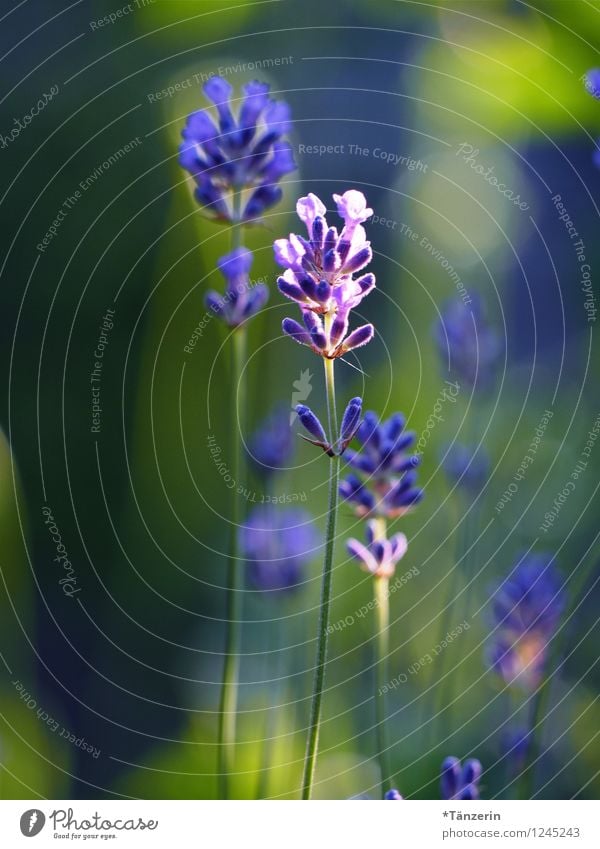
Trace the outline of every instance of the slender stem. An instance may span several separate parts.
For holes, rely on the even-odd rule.
[[[227,598],[226,602],[227,624],[223,676],[219,710],[217,767],[220,799],[228,799],[230,792],[230,777],[233,771],[236,735],[240,646],[243,609],[243,567],[239,542],[239,528],[242,521],[242,503],[236,491],[239,484],[244,478],[244,452],[240,435],[244,430],[246,401],[245,396],[245,385],[242,374],[246,359],[247,334],[245,326],[241,325],[232,332],[231,407],[231,439],[232,473],[235,485],[232,489],[230,547],[227,569]],[[241,206],[241,191],[233,194],[232,202],[234,225],[231,231],[231,249],[241,246],[242,228],[239,222]]]
[[[335,535],[338,497],[339,457],[331,457],[330,461],[328,517],[327,521],[325,554],[322,581],[321,599],[317,640],[317,650],[314,683],[302,785],[302,799],[307,800],[311,798],[318,747],[323,692],[327,654],[327,642],[331,596]],[[334,361],[324,358],[330,440],[333,442],[337,436],[337,416],[335,404]]]
[[[374,577],[374,597],[376,616],[376,656],[375,697],[376,719],[377,750],[381,776],[381,794],[383,798],[387,789],[391,789],[391,771],[389,761],[389,753],[386,737],[386,706],[385,695],[386,685],[389,679],[387,668],[389,651],[389,579],[385,577]]]

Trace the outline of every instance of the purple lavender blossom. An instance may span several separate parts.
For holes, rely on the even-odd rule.
[[[550,643],[556,631],[566,603],[562,577],[554,565],[552,555],[528,554],[523,557],[512,572],[497,589],[493,599],[493,618],[496,630],[489,652],[489,660],[494,670],[499,673],[507,684],[517,684],[528,691],[534,690],[540,683],[543,677]]]
[[[455,443],[442,449],[443,457],[443,468],[450,482],[458,487],[463,489],[471,495],[479,493],[488,479],[490,470],[490,461],[487,452],[482,447],[474,448],[459,443]]]
[[[301,435],[303,439],[318,447],[322,448],[329,456],[341,456],[354,437],[359,427],[362,408],[362,400],[359,396],[350,400],[343,415],[339,433],[336,439],[329,440],[323,426],[318,418],[309,407],[301,404],[296,406],[296,412],[301,422],[312,438]]]
[[[269,85],[256,81],[247,83],[243,88],[245,96],[235,117],[231,105],[232,85],[221,77],[215,75],[204,84],[203,91],[216,107],[218,128],[206,109],[189,114],[182,136],[184,140],[180,147],[179,161],[181,166],[191,174],[197,185],[195,193],[196,200],[213,219],[228,223],[256,221],[282,197],[282,189],[276,185],[283,176],[296,168],[290,144],[281,139],[290,129],[290,110],[285,102],[272,100],[269,96]],[[238,213],[234,208],[233,195],[244,192],[243,204]]]
[[[500,338],[485,316],[482,301],[473,293],[470,306],[458,300],[447,303],[435,328],[435,337],[440,359],[443,364],[445,374],[468,386],[486,390],[493,382],[498,369],[501,347]]]
[[[296,211],[308,230],[308,239],[291,233],[289,238],[275,240],[274,247],[276,262],[286,269],[277,282],[281,292],[300,306],[303,324],[287,317],[283,322],[283,331],[299,343],[308,346],[318,355],[331,359],[342,356],[349,351],[366,344],[374,337],[374,327],[368,323],[349,333],[349,314],[375,286],[375,276],[370,273],[353,276],[368,265],[372,258],[372,251],[362,224],[374,211],[367,207],[364,195],[356,190],[348,190],[342,195],[333,195],[339,215],[344,219],[344,226],[340,234],[335,226],[329,227],[325,218],[326,208],[320,199],[312,193],[298,200]]]
[[[419,462],[419,456],[407,453],[415,441],[415,434],[404,430],[405,420],[401,413],[393,414],[389,419],[380,423],[375,413],[368,410],[355,436],[362,446],[360,451],[347,450],[345,456],[349,465],[363,477],[350,473],[340,485],[340,495],[355,506],[357,515],[364,516],[371,514],[394,518],[402,515],[423,499],[423,491],[416,487],[416,474],[415,469]]]
[[[260,505],[253,510],[241,530],[241,540],[242,550],[248,562],[248,580],[254,588],[263,591],[288,591],[295,588],[304,581],[304,569],[311,561],[320,555],[321,540],[311,517],[305,510],[293,508],[281,509],[274,505]]]
[[[457,757],[447,757],[443,762],[440,782],[442,798],[446,800],[478,800],[480,792],[478,784],[482,773],[481,763],[475,759],[468,759],[463,766]]]
[[[294,443],[289,421],[289,413],[286,408],[280,407],[263,420],[251,438],[249,444],[249,452],[263,475],[267,475],[277,469],[284,468],[293,455]]]
[[[217,262],[218,267],[226,282],[226,288],[224,296],[212,290],[207,292],[205,299],[206,306],[222,320],[231,327],[236,327],[257,313],[264,305],[268,298],[268,287],[261,283],[251,286],[249,278],[249,273],[253,258],[252,253],[245,248],[241,247],[220,258]]]
[[[406,552],[408,547],[407,538],[403,533],[394,534],[389,540],[379,533],[377,520],[372,520],[367,523],[366,534],[366,545],[355,539],[349,539],[347,543],[347,549],[352,556],[360,561],[362,569],[377,577],[390,578],[394,574],[396,565]]]
[[[384,797],[385,800],[403,800],[404,797],[401,795],[397,789],[391,789],[387,791]]]

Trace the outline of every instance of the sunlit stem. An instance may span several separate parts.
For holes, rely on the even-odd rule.
[[[329,459],[329,497],[325,549],[317,643],[317,650],[314,682],[302,786],[302,798],[306,800],[311,799],[318,748],[327,653],[327,641],[330,611],[333,563],[338,497],[339,458],[335,456]],[[338,430],[335,400],[334,361],[324,357],[325,375],[328,414],[329,436],[332,444],[337,437]],[[331,317],[325,317],[326,332],[330,327]]]

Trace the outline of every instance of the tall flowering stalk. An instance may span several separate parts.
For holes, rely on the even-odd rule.
[[[561,576],[550,555],[530,554],[524,556],[495,592],[492,604],[494,635],[488,650],[488,659],[494,671],[501,676],[506,686],[527,696],[532,705],[527,727],[518,729],[517,740],[511,747],[513,758],[522,758],[521,784],[523,798],[531,798],[533,765],[536,743],[544,712],[544,699],[548,693],[548,662],[551,646],[565,608],[566,599]]]
[[[242,556],[238,534],[243,517],[240,499],[236,491],[245,474],[243,445],[237,431],[245,431],[245,387],[242,379],[247,347],[246,322],[262,308],[268,298],[268,289],[262,285],[251,286],[249,275],[253,255],[242,244],[243,226],[261,223],[262,215],[282,198],[282,189],[277,185],[281,178],[296,167],[290,145],[282,139],[290,127],[290,111],[286,103],[272,100],[269,96],[269,85],[255,80],[243,86],[244,94],[236,114],[231,101],[233,87],[221,77],[214,76],[203,85],[203,92],[215,107],[216,123],[208,110],[202,109],[189,115],[183,131],[179,157],[180,164],[192,177],[195,183],[195,198],[207,218],[230,226],[231,252],[217,262],[226,283],[225,293],[208,292],[205,303],[231,330],[231,392],[232,471],[236,485],[232,490],[231,531],[227,581],[227,626],[222,689],[219,710],[218,751],[219,796],[228,799],[234,762],[242,614]]]
[[[346,457],[349,465],[361,475],[351,474],[340,485],[341,495],[354,506],[357,516],[368,519],[366,529],[366,544],[351,538],[347,544],[349,553],[361,562],[361,567],[373,577],[374,608],[376,612],[374,639],[376,664],[375,687],[376,728],[377,752],[380,766],[381,794],[384,799],[393,798],[392,778],[386,734],[387,715],[385,697],[388,688],[389,626],[389,581],[394,574],[396,565],[406,553],[408,546],[407,537],[401,532],[388,538],[387,521],[403,515],[422,500],[423,491],[415,486],[418,456],[409,453],[416,436],[405,429],[405,418],[399,413],[392,415],[387,421],[379,422],[374,412],[367,412],[355,438],[361,443],[361,451],[348,451]]]
[[[473,291],[468,301],[454,300],[446,303],[434,328],[434,337],[444,379],[453,379],[473,404],[494,386],[500,364],[501,340],[495,328],[487,319],[482,299]],[[461,591],[463,576],[470,582],[473,527],[477,521],[477,499],[487,479],[490,463],[484,448],[468,442],[464,444],[454,443],[444,449],[443,468],[450,482],[456,487],[458,516],[461,532],[455,534],[455,561],[450,579],[449,598],[456,599]],[[446,652],[441,656],[436,693],[433,733],[437,737],[442,714],[449,699],[449,689],[456,676],[451,676],[448,668],[451,658],[451,652]],[[462,610],[467,614],[472,600],[468,586],[462,593],[462,603],[447,604],[441,616],[440,639],[444,639],[452,625],[452,617]],[[476,408],[466,420],[465,430],[472,432],[471,424],[476,420]],[[459,560],[463,562],[463,571],[458,568]]]
[[[375,333],[372,324],[364,325],[350,332],[349,325],[350,313],[375,286],[373,274],[354,275],[363,270],[373,257],[362,223],[373,214],[361,192],[350,190],[333,196],[344,225],[341,232],[326,222],[326,207],[316,195],[311,194],[298,200],[296,213],[306,226],[308,238],[294,234],[274,242],[275,259],[285,270],[278,282],[280,292],[300,306],[302,323],[290,318],[283,320],[283,331],[298,343],[307,346],[324,360],[328,428],[327,432],[309,407],[300,404],[296,409],[301,422],[309,434],[308,441],[322,449],[329,458],[329,480],[328,509],[314,684],[302,785],[302,799],[311,798],[318,747],[327,652],[327,645],[338,500],[339,459],[352,439],[360,423],[362,400],[353,398],[347,406],[339,428],[336,405],[334,361],[346,353],[369,342]]]

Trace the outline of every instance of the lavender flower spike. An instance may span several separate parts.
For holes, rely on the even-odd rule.
[[[355,539],[348,540],[347,547],[350,554],[361,562],[361,568],[377,577],[390,578],[394,574],[396,565],[406,552],[408,547],[407,538],[403,533],[396,534],[388,540],[379,534],[376,521],[372,520],[367,523],[366,538],[366,545]]]
[[[443,762],[440,782],[442,798],[448,800],[479,800],[479,788],[478,783],[482,773],[481,763],[475,759],[468,759],[463,766],[457,757],[447,757]]]
[[[415,434],[405,430],[405,419],[400,413],[393,414],[387,421],[379,422],[375,413],[368,410],[356,432],[356,437],[363,447],[359,452],[348,450],[345,454],[348,464],[365,478],[364,483],[357,475],[351,474],[340,486],[340,494],[355,506],[356,512],[360,517],[372,514],[388,518],[401,516],[417,504],[423,497],[423,491],[416,487],[416,474],[415,469],[419,462],[419,456],[408,453],[415,440]]]
[[[353,276],[365,268],[372,259],[372,251],[361,223],[373,214],[373,210],[367,207],[364,195],[356,190],[348,190],[342,195],[334,195],[338,211],[345,224],[340,234],[335,226],[329,226],[325,218],[326,208],[320,199],[311,193],[297,202],[297,214],[306,226],[309,238],[290,233],[289,238],[276,240],[274,244],[275,260],[286,269],[278,281],[280,292],[300,306],[304,327],[291,319],[283,321],[283,331],[300,343],[309,346],[316,354],[329,359],[335,359],[356,348],[366,344],[374,337],[374,327],[368,323],[349,333],[349,314],[375,286],[375,276],[370,273]]]
[[[215,75],[203,85],[204,94],[215,105],[217,121],[216,126],[207,110],[200,110],[189,115],[181,136],[185,139],[180,147],[179,161],[181,166],[191,174],[196,184],[195,198],[212,219],[224,222],[255,222],[271,207],[281,199],[282,191],[277,184],[283,176],[296,168],[291,147],[283,138],[290,128],[290,111],[286,103],[269,98],[269,85],[256,81],[247,83],[243,88],[244,95],[236,117],[231,106],[232,85],[221,77]],[[242,204],[238,210],[233,198],[242,194]]]
[[[206,293],[205,300],[206,306],[231,327],[237,327],[257,313],[264,305],[268,298],[268,287],[261,283],[251,286],[249,278],[249,273],[253,257],[251,252],[245,248],[241,247],[220,258],[217,262],[218,267],[226,282],[226,289],[223,296],[213,290]]]

